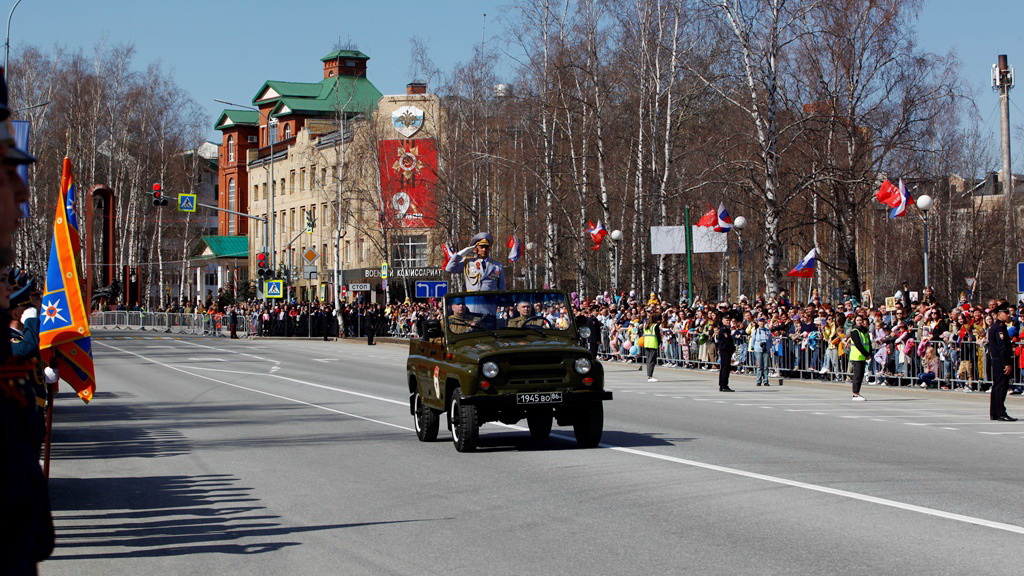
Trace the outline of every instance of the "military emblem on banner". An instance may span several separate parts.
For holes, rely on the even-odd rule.
[[[424,110],[418,107],[406,105],[398,108],[392,114],[392,120],[395,130],[408,139],[422,128],[424,121]]]

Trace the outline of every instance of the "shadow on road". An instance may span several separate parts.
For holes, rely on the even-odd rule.
[[[377,525],[427,521],[421,519],[304,526],[286,526],[278,522],[279,516],[264,513],[251,488],[238,485],[238,479],[225,473],[194,476],[115,477],[82,479],[52,478],[50,482],[57,532],[57,548],[50,561],[110,558],[164,557],[202,553],[255,554],[274,551],[301,544],[294,536],[302,533]]]
[[[571,429],[556,429],[552,430],[552,437],[545,441],[538,442],[531,439],[528,432],[506,432],[496,433],[483,430],[480,434],[477,451],[482,452],[525,451],[554,451],[578,449]],[[669,446],[679,443],[692,441],[696,438],[662,437],[658,435],[621,431],[606,431],[602,435],[602,443],[623,447],[644,447]]]

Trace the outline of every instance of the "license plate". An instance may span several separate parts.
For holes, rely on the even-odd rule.
[[[541,404],[562,403],[562,392],[551,392],[549,393],[521,393],[517,394],[517,404]]]

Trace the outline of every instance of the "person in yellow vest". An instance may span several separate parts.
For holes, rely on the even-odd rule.
[[[641,332],[642,340],[642,348],[645,355],[645,359],[647,370],[648,382],[659,382],[654,376],[654,369],[657,363],[659,347],[661,340],[660,334],[661,322],[660,314],[655,310],[651,310],[642,326]]]
[[[865,401],[864,397],[860,395],[860,390],[864,377],[866,362],[871,356],[871,339],[867,329],[867,319],[862,315],[858,315],[855,320],[855,326],[850,333],[851,346],[850,353],[850,358],[852,374],[852,383],[853,401]]]

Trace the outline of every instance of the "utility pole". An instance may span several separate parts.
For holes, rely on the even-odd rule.
[[[1014,87],[1013,70],[1009,65],[1007,55],[998,55],[998,63],[992,66],[992,86],[994,91],[998,92],[1000,101],[1002,170],[1000,175],[1004,200],[1004,205],[1006,212],[1004,258],[1009,258],[1015,235],[1012,171],[1011,166],[1009,103],[1009,92]],[[1005,272],[1006,266],[1003,266]]]

